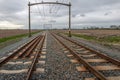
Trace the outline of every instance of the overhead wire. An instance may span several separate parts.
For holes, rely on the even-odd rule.
[[[57,15],[57,14],[61,7],[61,5],[57,6],[59,5],[53,4],[50,9],[49,11],[50,15],[51,13],[53,17],[53,15]],[[45,19],[46,14],[44,4],[43,5],[43,15]],[[42,12],[40,10],[38,5],[37,7],[39,12],[42,17]],[[58,0],[55,2],[59,2],[57,1],[64,3],[66,1],[64,0]],[[37,2],[37,0],[34,1]],[[27,0],[29,1],[31,0]],[[69,0],[65,0],[67,1]],[[43,3],[43,0],[42,1]],[[52,13],[53,13],[54,14],[52,14]]]
[[[61,8],[61,5],[56,5],[56,4],[53,4],[53,5],[51,4],[51,5],[49,4],[49,12],[47,12],[51,14],[51,16],[56,16],[60,10]],[[38,5],[37,5],[37,9],[39,13],[41,15],[41,17],[44,17],[45,18],[47,14],[46,14],[45,5],[43,4],[43,12],[42,13]],[[65,3],[65,2],[69,2],[69,0],[57,0],[57,2]],[[35,0],[36,4],[38,2],[38,0]],[[31,0],[28,0],[28,1],[31,1]],[[41,0],[43,2],[43,0]],[[50,7],[50,6],[52,6]],[[32,1],[33,1],[33,0]],[[48,11],[48,10],[47,11]]]
[[[55,5],[57,4],[53,4],[51,8],[51,12],[53,8],[57,8],[56,7]],[[58,0],[55,1],[58,2]]]
[[[43,3],[43,12],[44,17],[45,19],[45,14],[44,5]],[[41,1],[43,2],[43,0]]]
[[[42,18],[42,14],[38,5],[37,4],[37,8],[40,15]],[[36,3],[39,1],[35,0]]]
[[[61,7],[61,6],[60,4],[56,10],[55,15],[57,15],[57,14]],[[61,3],[64,3],[64,0],[61,0]]]

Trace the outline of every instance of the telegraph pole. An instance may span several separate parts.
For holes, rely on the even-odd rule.
[[[30,3],[29,1],[28,7],[28,11],[29,17],[28,15],[29,25],[29,37],[31,37],[31,17],[30,10],[31,6],[30,8]]]
[[[69,37],[73,36],[71,34],[71,3],[69,1]]]

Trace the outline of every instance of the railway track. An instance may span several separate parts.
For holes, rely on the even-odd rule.
[[[71,62],[72,62],[78,65],[77,67],[76,65],[76,69],[84,76],[80,76],[84,78],[83,80],[120,80],[120,61],[114,59],[102,53],[98,52],[94,50],[84,46],[77,42],[67,37],[62,35],[58,35],[51,33],[56,40],[61,44],[63,45],[65,49],[64,49],[67,55],[71,60]]]
[[[42,51],[43,44],[45,39],[45,35],[38,45],[36,49],[37,49],[36,53],[33,60],[32,59],[31,67],[28,69],[27,76],[26,80],[30,80],[31,77],[33,73],[37,62],[39,58]]]
[[[38,61],[42,50],[43,48],[43,46],[45,39],[46,34],[45,33],[43,34],[38,36],[31,40],[30,42],[26,43],[23,45],[19,47],[15,50],[14,49],[13,53],[7,54],[9,55],[5,57],[0,60],[0,73],[4,75],[6,74],[10,74],[9,77],[9,79],[5,78],[7,80],[22,80],[20,79],[25,80],[29,80],[31,79],[33,74],[36,70],[37,69],[36,67],[37,63],[39,63],[39,61]],[[39,67],[38,70],[39,72]],[[14,73],[14,77],[13,75]]]

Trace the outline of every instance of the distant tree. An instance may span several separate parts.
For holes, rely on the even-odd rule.
[[[120,29],[120,25],[119,24],[118,29]]]
[[[115,25],[111,25],[110,28],[112,29],[116,29],[118,27]]]

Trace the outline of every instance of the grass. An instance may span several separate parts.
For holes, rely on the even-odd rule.
[[[92,36],[85,35],[77,34],[72,34],[72,36],[80,37],[81,38],[89,40],[96,40],[96,37]],[[64,33],[67,35],[68,35],[68,33]]]
[[[99,40],[102,41],[112,43],[119,43],[120,41],[120,36],[108,36],[110,37],[105,37]]]
[[[12,36],[3,38],[0,39],[0,43],[2,43],[8,41],[17,39],[22,38],[28,36],[28,32],[27,34],[24,34]],[[33,32],[31,33],[32,35],[40,32],[41,31],[36,31],[38,32]]]
[[[92,36],[85,35],[75,34],[71,34],[74,36],[78,37],[89,40],[96,40],[96,37]]]
[[[98,39],[97,37],[93,36],[84,35],[80,34],[72,34],[72,36],[74,36],[82,38],[88,40],[96,41],[100,42],[113,43],[120,43],[120,36],[111,36],[105,37]],[[67,35],[68,35],[68,33],[64,33]]]

